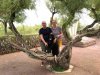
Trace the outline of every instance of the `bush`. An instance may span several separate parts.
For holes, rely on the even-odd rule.
[[[18,49],[10,44],[8,40],[10,40],[19,45],[20,46],[24,45],[23,44],[19,44],[18,41],[15,36],[11,36],[7,37],[8,36],[3,36],[1,37],[0,38],[0,55],[3,54],[12,53],[13,52],[20,51]],[[39,46],[39,42],[38,35],[23,35],[23,39],[24,39],[26,44],[27,44],[30,49],[35,47]]]
[[[18,26],[16,27],[20,34],[23,35],[29,35],[38,34],[38,32],[41,27],[41,25],[29,26],[25,25],[27,26],[23,25]],[[4,36],[5,35],[4,28],[4,27],[1,23],[0,28],[0,36]],[[7,34],[10,35],[14,35],[12,31],[8,28],[7,29]]]

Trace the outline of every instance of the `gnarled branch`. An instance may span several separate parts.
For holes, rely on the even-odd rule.
[[[92,24],[86,26],[82,31],[85,31],[89,28],[93,27],[98,21],[99,20],[94,20]]]
[[[99,23],[98,16],[95,9],[93,8],[91,8],[91,10],[93,13],[95,17],[95,19],[92,24],[89,25],[85,27],[82,31],[89,29],[87,28],[92,28],[98,21]]]
[[[52,16],[50,20],[50,28],[52,25],[52,23],[54,15],[57,13],[55,6],[52,12]]]
[[[99,28],[98,30],[94,31],[87,32],[79,35],[77,36],[76,37],[76,38],[72,40],[72,43],[75,44],[77,42],[81,41],[82,37],[87,35],[90,34],[94,34],[99,32],[100,30]]]
[[[18,49],[24,52],[30,57],[34,59],[45,60],[50,61],[54,60],[54,57],[51,55],[45,53],[41,51],[33,51],[29,49],[24,48],[18,45],[13,42],[9,41],[9,43]],[[8,40],[7,39],[7,41],[8,41]]]

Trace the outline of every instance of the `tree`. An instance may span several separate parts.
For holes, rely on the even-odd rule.
[[[17,21],[17,22],[23,22],[26,17],[25,15],[23,12],[25,10],[23,8],[27,8],[28,7],[28,8],[33,8],[34,6],[33,5],[34,5],[34,3],[32,4],[31,2],[33,2],[30,0],[29,1],[24,1],[24,0],[14,0],[14,1],[11,1],[11,0],[0,0],[0,3],[1,5],[0,5],[0,21],[3,23],[5,30],[5,34],[7,34],[7,23],[9,23],[10,16],[11,17],[12,13],[16,12],[15,17],[14,19],[13,22]],[[22,3],[22,4],[21,4]],[[31,3],[31,4],[30,3]],[[29,5],[30,4],[30,5]]]
[[[48,57],[48,54],[46,54],[43,52],[39,53],[41,52],[31,52],[28,47],[25,43],[22,37],[15,27],[13,23],[16,17],[16,14],[24,10],[25,9],[29,9],[34,6],[35,6],[33,1],[34,0],[12,0],[14,1],[10,0],[1,0],[0,3],[1,3],[0,8],[3,8],[1,9],[0,10],[0,15],[5,15],[6,19],[7,18],[10,28],[10,29],[15,35],[19,41],[18,42],[23,44],[23,46],[20,46],[10,41],[8,42],[14,46],[18,48],[29,55],[30,57],[41,60],[45,61],[45,62],[53,67],[58,66],[59,66],[65,69],[68,69],[70,64],[71,56],[72,48],[73,44],[81,40],[82,37],[92,32],[84,33],[82,33],[82,34],[76,37],[74,38],[76,39],[72,39],[72,36],[71,38],[69,31],[68,33],[68,28],[70,27],[73,22],[75,18],[75,14],[78,13],[80,13],[83,8],[87,8],[88,10],[93,8],[93,10],[89,10],[94,13],[94,16],[96,16],[98,14],[96,13],[96,15],[95,14],[95,12],[98,12],[96,11],[94,11],[94,5],[92,8],[92,5],[98,4],[98,2],[94,4],[94,2],[91,4],[87,2],[92,0],[49,0],[53,3],[54,1],[56,6],[57,5],[56,7],[55,5],[55,8],[57,11],[58,12],[64,17],[64,19],[62,27],[63,33],[65,38],[67,42],[67,46],[66,44],[65,46],[60,53],[57,58],[53,57]],[[97,17],[94,18],[97,19],[97,23],[99,20],[99,18]],[[86,30],[91,27],[86,27],[85,30]],[[93,26],[95,24],[94,22]]]
[[[26,17],[24,13],[23,12],[19,12],[18,14],[17,12],[14,22],[22,23],[25,19]],[[0,20],[3,24],[4,26],[5,34],[7,34],[7,26],[8,20],[2,15],[0,18]]]
[[[63,68],[68,69],[70,64],[71,55],[72,49],[73,44],[81,40],[83,36],[87,35],[88,34],[94,33],[100,31],[100,30],[98,30],[94,32],[87,32],[89,33],[85,32],[90,28],[94,26],[96,22],[97,23],[100,22],[100,15],[99,17],[100,13],[99,14],[100,10],[100,0],[94,1],[96,0],[50,0],[52,3],[53,5],[54,3],[56,4],[52,6],[55,6],[55,9],[58,10],[59,13],[63,16],[64,20],[62,26],[62,28],[63,34],[67,42],[67,44],[63,49],[57,58],[57,60],[58,66],[62,66]],[[76,17],[76,15],[75,17],[76,13],[82,13],[82,9],[84,8],[88,9],[92,14],[93,12],[92,18],[93,16],[95,20],[94,21],[92,24],[87,26],[82,30],[81,31],[82,33],[78,36],[74,38],[76,39],[72,39],[72,37],[70,35],[69,30],[68,32],[69,27],[73,24],[74,20]]]
[[[46,3],[47,6],[52,14],[51,18],[50,19],[50,27],[52,25],[52,21],[54,16],[57,12],[56,8],[54,8],[58,6],[56,5],[55,1],[51,2],[47,0]]]
[[[100,21],[100,0],[95,0],[97,1],[93,0],[87,0],[86,5],[87,3],[87,7],[85,7],[89,10],[90,10],[91,13],[90,14],[91,17],[94,18],[94,22],[90,25],[86,26],[83,30],[83,31],[94,26],[96,24],[94,23],[99,23]]]
[[[43,60],[50,62],[51,60],[50,61],[49,57],[46,57],[48,56],[44,54],[46,53],[42,53],[42,55],[38,54],[40,53],[35,52],[31,52],[29,48],[25,42],[22,36],[23,35],[19,35],[21,34],[19,33],[14,25],[14,23],[13,23],[15,19],[17,14],[24,11],[26,9],[34,9],[35,5],[35,0],[0,0],[0,5],[1,3],[0,8],[0,14],[1,16],[4,15],[3,18],[4,16],[4,21],[6,19],[9,25],[10,30],[14,33],[17,39],[19,44],[23,44],[24,45],[20,45],[20,46],[13,42],[9,40],[7,40],[10,44],[18,48],[22,51],[29,55],[30,57],[38,59]],[[53,59],[54,61],[54,56]]]

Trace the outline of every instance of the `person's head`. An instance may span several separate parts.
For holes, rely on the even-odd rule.
[[[44,21],[42,21],[42,27],[45,28],[46,28],[46,22]]]
[[[52,26],[55,27],[56,27],[57,23],[57,21],[55,20],[52,21]]]

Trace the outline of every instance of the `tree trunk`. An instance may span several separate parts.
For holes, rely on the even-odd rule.
[[[4,21],[3,25],[4,23],[4,27],[5,35],[7,34],[7,21]]]
[[[13,32],[17,39],[19,44],[23,47],[26,47],[24,48],[29,49],[27,44],[25,42],[22,37],[22,35],[20,35],[20,34],[17,30],[13,23],[13,22],[15,18],[15,12],[13,12],[10,17],[9,22],[9,27],[10,25],[9,29]]]
[[[52,15],[50,21],[50,28],[52,25],[52,23],[54,15],[57,13],[55,6],[52,12]]]
[[[16,35],[14,36],[18,36],[21,37],[20,33],[18,32],[13,23],[13,22],[15,18],[15,12],[13,12],[10,17],[9,22],[9,27],[10,25],[9,29]]]
[[[0,23],[1,21],[4,26],[4,29],[6,35],[7,33],[7,21],[5,20],[0,20]]]
[[[63,50],[65,51],[61,54],[60,55],[58,59],[58,62],[59,66],[60,66],[67,70],[68,69],[69,69],[71,57],[72,51],[72,43],[71,42],[65,46]]]
[[[53,11],[52,13],[52,16],[50,20],[50,27],[52,27],[52,23],[54,15]]]
[[[21,47],[17,45],[12,43],[12,45],[13,45],[17,47],[21,50],[29,55],[33,58],[36,58],[47,62],[48,65],[50,63],[51,66],[58,66],[62,67],[67,70],[68,69],[69,69],[70,62],[72,53],[72,48],[73,42],[76,42],[80,40],[80,38],[83,38],[81,37],[87,34],[85,34],[83,35],[78,38],[79,37],[75,38],[78,40],[72,40],[72,39],[69,34],[68,30],[66,29],[68,26],[68,24],[69,26],[72,21],[74,17],[75,16],[70,16],[67,21],[67,22],[64,23],[62,27],[62,31],[66,41],[67,41],[67,45],[65,45],[65,46],[62,50],[60,54],[59,54],[57,58],[51,57],[47,57],[47,55],[46,54],[42,55],[38,55],[38,54],[34,52],[32,53],[29,49],[27,45],[26,46],[24,39],[23,41],[22,37],[15,27],[13,23],[13,21],[15,17],[15,13],[16,12],[12,13],[9,21],[10,28],[11,30],[15,35],[18,39],[19,43],[20,42],[25,46]],[[52,19],[53,17],[55,15],[52,15]]]
[[[62,50],[57,59],[57,65],[61,67],[62,67],[67,70],[68,69],[69,69],[71,57],[72,51],[72,37],[71,39],[68,29],[68,27],[66,26],[70,25],[70,24],[72,21],[74,17],[74,16],[71,15],[65,23],[63,24],[62,29],[63,34],[66,41],[67,41],[67,45],[65,45],[65,46]]]
[[[61,53],[59,54],[57,58],[51,57],[52,58],[48,57],[46,57],[48,56],[44,54],[43,56],[39,55],[38,54],[34,52],[32,53],[29,49],[27,45],[26,46],[24,39],[23,41],[22,37],[15,27],[13,23],[13,21],[15,17],[15,13],[16,12],[12,13],[9,21],[10,28],[11,30],[15,35],[20,43],[24,44],[23,45],[21,48],[21,46],[19,47],[19,46],[12,43],[12,45],[16,46],[20,48],[20,50],[21,50],[26,53],[33,58],[36,58],[47,62],[47,64],[49,64],[53,66],[60,66],[64,68],[64,69],[68,69],[70,64],[71,55],[72,49],[72,44],[71,40],[73,39],[71,39],[69,34],[66,30],[66,24],[70,24],[70,23],[73,19],[73,17],[70,17],[67,22],[68,23],[64,23],[63,28],[63,33],[65,37],[65,39],[66,39],[68,43],[67,44],[63,49]]]

